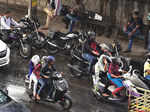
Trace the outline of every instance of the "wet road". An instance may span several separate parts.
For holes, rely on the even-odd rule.
[[[125,104],[113,104],[105,103],[101,101],[98,101],[92,96],[91,91],[91,86],[88,78],[76,79],[71,77],[70,74],[68,67],[66,66],[68,62],[69,57],[58,54],[57,56],[56,54],[56,67],[61,73],[61,71],[65,73],[65,76],[69,83],[70,87],[70,91],[71,91],[70,95],[72,96],[73,102],[73,106],[70,112],[127,112],[127,103]],[[32,112],[62,112],[62,110],[58,105],[50,104],[45,104],[29,103],[29,98],[26,92],[24,84],[24,77],[28,72],[28,64],[29,60],[25,60],[20,57],[19,54],[14,51],[11,51],[12,56],[11,57],[11,63],[8,69],[7,68],[5,72],[4,69],[0,69],[0,85],[8,86],[9,84],[9,88],[12,92],[13,90],[13,94],[10,94],[14,99],[20,102],[24,103],[30,108]],[[38,53],[41,57],[43,53]],[[37,54],[37,52],[32,53],[35,54]]]

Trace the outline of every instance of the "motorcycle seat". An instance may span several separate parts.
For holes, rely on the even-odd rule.
[[[59,32],[55,32],[55,36],[58,37],[65,37],[67,35],[65,33]]]

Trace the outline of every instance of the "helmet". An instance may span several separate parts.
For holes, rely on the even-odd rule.
[[[145,59],[148,60],[149,59],[150,61],[150,53],[148,53],[145,55]]]
[[[49,62],[55,61],[55,57],[51,56],[48,56],[47,59],[48,63]]]
[[[92,31],[89,31],[88,33],[88,37],[91,39],[95,39],[96,37],[96,33]]]
[[[110,59],[113,64],[120,64],[118,62],[118,58],[116,57],[111,57]]]
[[[39,55],[34,55],[31,59],[31,60],[34,65],[34,66],[38,64],[40,62],[40,58]]]

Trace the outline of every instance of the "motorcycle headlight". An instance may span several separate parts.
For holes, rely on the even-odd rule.
[[[25,34],[23,34],[23,38],[26,38],[28,36]]]

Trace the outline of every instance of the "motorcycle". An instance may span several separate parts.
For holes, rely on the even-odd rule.
[[[117,57],[121,55],[119,54],[122,49],[120,43],[116,40],[115,40],[110,44],[103,43],[99,45],[101,46],[99,47],[103,47],[102,48],[107,50],[111,53],[113,57]]]
[[[68,90],[69,86],[67,82],[63,77],[61,73],[56,72],[54,73],[53,73],[52,77],[53,78],[48,80],[52,80],[52,88],[53,92],[52,93],[52,97],[53,101],[49,100],[48,98],[47,100],[49,89],[50,89],[49,87],[49,83],[47,83],[47,84],[43,90],[40,95],[41,98],[39,102],[42,102],[40,103],[45,102],[52,103],[56,104],[56,103],[60,104],[63,108],[65,110],[69,110],[72,106],[72,100],[69,94],[68,95],[69,91]],[[25,83],[27,87],[27,90],[28,88],[28,86],[27,86],[29,82],[29,79],[27,78],[25,79]],[[31,96],[32,92],[28,90],[28,91],[29,96]],[[40,86],[39,83],[38,86]]]
[[[140,73],[138,69],[133,69],[132,67],[132,74],[130,73],[131,74],[126,74],[126,77],[129,77],[133,84],[141,88],[148,89],[150,89],[150,84],[149,80],[143,77]]]
[[[15,29],[8,31],[9,30],[5,31],[2,31],[0,35],[0,38],[6,43],[7,43],[10,48],[18,48],[21,56],[24,58],[28,58],[31,54],[31,48],[29,44],[27,44],[27,43],[24,39],[24,28],[15,28]]]
[[[93,94],[96,98],[98,100],[102,99],[104,101],[109,102],[113,102],[113,104],[115,100],[116,104],[118,102],[124,101],[126,100],[128,95],[139,97],[140,95],[140,94],[136,88],[136,86],[137,86],[131,78],[132,78],[135,71],[133,69],[132,71],[132,66],[130,66],[129,71],[122,75],[123,79],[122,77],[124,89],[120,91],[121,92],[117,94],[118,98],[113,98],[111,94],[112,94],[112,93],[116,88],[117,87],[113,84],[112,86],[111,80],[110,82],[108,78],[107,79],[107,74],[102,72],[101,72],[99,76],[100,78],[99,82],[98,83],[97,89],[95,90],[96,89],[92,89]],[[141,83],[139,84],[138,85],[142,84],[144,88],[145,87],[147,86],[141,81],[139,79],[137,82]],[[107,90],[107,94],[110,96],[103,96],[103,92],[105,91],[106,92]],[[93,84],[95,81],[95,77],[93,74]],[[118,70],[121,72],[122,70],[123,69]]]
[[[30,33],[35,31],[36,30],[40,27],[40,24],[37,18],[37,17],[28,18],[30,17],[27,15],[24,16],[24,17],[20,19],[18,23],[23,25],[24,26],[24,30],[26,33]]]
[[[71,51],[71,58],[72,56],[70,63],[68,65],[73,76],[74,76],[80,77],[85,76],[90,74],[86,72],[88,71],[87,69],[89,65],[89,62],[82,57],[82,53],[83,55],[82,51],[84,44],[88,36],[87,37],[87,33],[81,33],[78,39],[78,43],[77,41],[78,44],[74,44],[76,45]],[[100,47],[104,49],[108,49],[106,50],[112,53],[111,54],[114,56],[117,56],[121,63],[123,60],[123,64],[124,62],[126,65],[126,61],[124,61],[124,58],[121,56],[119,56],[119,52],[121,49],[121,47],[119,43],[120,42],[114,41],[112,45],[108,46],[105,44],[101,44]],[[95,64],[97,61],[98,60],[95,60]],[[105,54],[108,55],[110,54]]]
[[[30,18],[27,16],[23,17],[19,22],[19,23],[24,25],[24,29],[26,33],[26,35],[24,35],[25,38],[28,43],[29,44],[33,47],[31,48],[35,48],[39,49],[43,48],[46,42],[46,38],[45,34],[39,31],[38,30],[39,26],[40,28],[40,24],[37,18]]]
[[[41,49],[42,48],[46,45],[47,41],[46,43],[47,38],[44,33],[37,31],[35,31],[29,34],[24,35],[24,38],[28,44],[33,48],[31,49]]]
[[[78,34],[76,33],[65,34],[60,32],[51,32],[49,31],[47,39],[47,44],[46,46],[48,47],[46,47],[49,53],[51,54],[55,54],[61,50],[62,51],[64,51],[69,52],[70,55],[70,51],[73,47],[74,45],[74,43],[76,40],[78,36]]]

